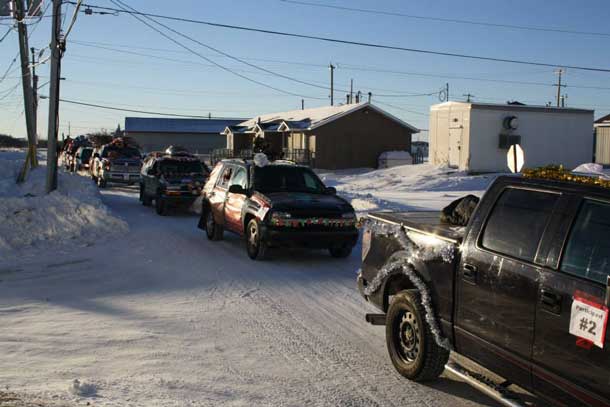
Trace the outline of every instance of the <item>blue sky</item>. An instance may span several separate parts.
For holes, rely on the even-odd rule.
[[[259,114],[300,108],[300,97],[282,94],[223,71],[179,47],[128,15],[106,16],[80,14],[69,39],[62,67],[61,94],[63,98],[129,108],[173,113],[247,118]],[[438,96],[412,97],[383,97],[375,95],[436,92],[449,81],[452,100],[463,100],[466,93],[474,94],[476,102],[502,102],[517,100],[530,104],[544,104],[555,99],[556,87],[487,82],[480,79],[496,79],[553,84],[557,80],[552,68],[478,61],[335,44],[168,21],[162,22],[213,47],[279,73],[321,85],[329,84],[328,63],[336,64],[335,87],[348,90],[350,79],[354,78],[354,89],[372,93],[374,103],[415,126],[427,129],[429,106],[438,102]],[[369,14],[291,4],[277,0],[193,1],[125,0],[139,11],[202,19],[217,22],[424,49],[563,64],[610,68],[610,53],[606,52],[609,37],[506,29]],[[422,1],[336,1],[310,0],[320,3],[454,19],[464,19],[513,25],[549,27],[581,31],[609,32],[610,5],[605,1]],[[568,106],[596,109],[595,117],[610,113],[610,90],[584,89],[569,86],[610,87],[610,74],[568,70],[565,77]],[[182,42],[215,61],[254,79],[291,92],[323,99],[305,99],[306,108],[328,104],[328,91],[284,80],[239,63],[181,38]],[[72,135],[103,128],[113,129],[132,113],[116,112],[62,103],[60,111],[60,132],[67,132],[70,122]],[[19,86],[16,91],[0,100],[0,132],[25,137],[25,127],[21,90]],[[12,32],[0,45],[0,76],[18,51],[16,32]],[[44,18],[30,38],[30,45],[40,48],[49,43],[50,19]],[[41,99],[39,110],[39,135],[46,139],[48,103]],[[0,99],[20,80],[16,69],[0,85]],[[38,67],[41,84],[48,81],[49,64]],[[107,0],[90,0],[89,4],[116,7]],[[346,93],[336,90],[335,101],[344,102]],[[0,20],[0,38],[8,28],[6,20]],[[44,87],[39,93],[46,95],[49,87]],[[479,80],[456,79],[460,76]],[[72,6],[65,6],[71,16]]]

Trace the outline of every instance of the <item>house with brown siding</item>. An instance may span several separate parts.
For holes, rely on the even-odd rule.
[[[329,106],[262,115],[245,121],[233,126],[227,126],[222,134],[226,135],[227,147],[237,157],[241,152],[251,149],[255,138],[261,137],[269,144],[276,155],[299,162],[309,162],[314,168],[329,169],[339,169],[365,167],[376,167],[379,155],[385,151],[410,151],[412,135],[420,131],[416,128],[372,104],[366,102],[333,106]]]

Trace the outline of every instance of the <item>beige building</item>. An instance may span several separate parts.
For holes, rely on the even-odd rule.
[[[601,164],[606,165],[610,165],[610,115],[607,115],[595,121],[594,125],[595,141],[595,162]]]
[[[251,149],[255,138],[262,137],[272,146],[273,150],[287,159],[310,163],[313,167],[325,169],[337,169],[367,167],[376,167],[379,156],[384,151],[410,151],[412,134],[419,133],[418,129],[369,103],[357,103],[335,106],[330,106],[262,115],[226,128],[223,133],[226,137],[226,147],[237,156],[243,151]]]
[[[591,162],[593,154],[593,110],[536,106],[516,104],[496,104],[461,102],[452,101],[431,106],[429,133],[429,161],[434,164],[444,164],[469,172],[503,172],[508,171],[506,155],[511,144],[520,144],[525,152],[525,167],[537,167],[552,164],[561,164],[568,168],[574,168],[581,164]]]

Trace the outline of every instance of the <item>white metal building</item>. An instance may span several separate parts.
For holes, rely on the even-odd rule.
[[[607,115],[595,121],[594,128],[595,126],[595,162],[601,164],[606,165],[610,165],[610,115]]]
[[[518,104],[492,104],[461,102],[446,102],[431,106],[429,134],[429,161],[434,164],[444,164],[470,172],[501,172],[508,171],[506,157],[510,144],[520,144],[525,153],[525,166],[530,168],[552,164],[561,164],[568,168],[574,168],[583,163],[591,162],[593,154],[593,110],[522,105]]]

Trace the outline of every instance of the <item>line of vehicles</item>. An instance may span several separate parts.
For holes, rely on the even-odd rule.
[[[200,205],[201,215],[198,226],[205,231],[208,238],[213,241],[222,240],[225,231],[234,232],[245,239],[248,256],[254,260],[268,258],[268,249],[276,247],[303,247],[327,249],[332,257],[345,258],[349,256],[359,237],[356,214],[350,203],[337,195],[334,188],[326,187],[314,171],[307,167],[283,160],[269,162],[264,155],[258,156],[259,160],[228,159],[218,162],[211,171],[198,157],[179,147],[171,146],[164,151],[152,152],[143,157],[136,145],[127,138],[118,138],[98,147],[88,146],[85,139],[74,139],[64,150],[64,162],[71,171],[86,170],[101,189],[112,183],[139,185],[139,200],[145,206],[154,206],[156,213],[162,216],[168,215],[174,209],[190,207],[194,204]],[[88,168],[80,164],[87,153],[89,157]]]
[[[606,335],[610,294],[610,187],[545,179],[544,175],[531,177],[498,177],[478,203],[462,217],[459,225],[448,223],[439,212],[370,213],[362,237],[362,267],[356,283],[364,299],[377,307],[381,313],[365,315],[368,323],[385,326],[386,342],[391,362],[399,373],[414,381],[435,380],[446,368],[505,405],[516,406],[522,403],[510,390],[513,383],[555,405],[610,406],[610,341]],[[248,257],[257,260],[266,258],[271,247],[295,246],[327,249],[333,257],[347,258],[360,237],[354,208],[323,183],[312,169],[285,161],[229,159],[218,162],[211,171],[198,158],[179,148],[149,154],[142,159],[134,145],[113,143],[92,149],[88,170],[101,188],[108,182],[139,184],[141,204],[154,207],[158,215],[167,215],[173,207],[202,205],[198,225],[212,241],[221,240],[226,230],[244,237]],[[505,381],[490,380],[463,366],[484,366]],[[82,145],[75,150],[73,169],[86,169]],[[449,361],[450,353],[457,354],[467,363]]]

